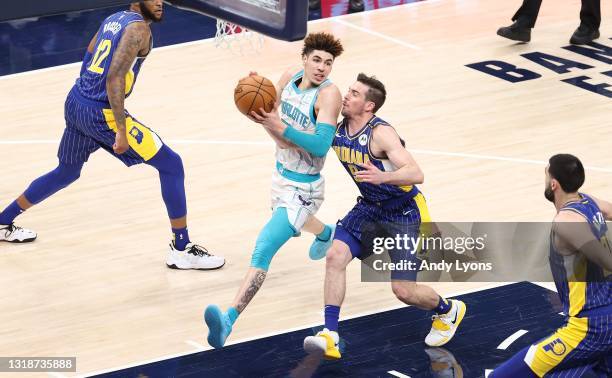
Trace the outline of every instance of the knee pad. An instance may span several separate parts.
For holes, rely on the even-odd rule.
[[[78,179],[80,176],[82,164],[75,165],[71,165],[60,163],[58,167],[53,171],[56,177],[58,184],[63,188],[69,185]]]
[[[158,152],[154,157],[147,161],[147,165],[148,164],[154,167],[161,173],[175,176],[184,178],[184,169],[181,157],[175,152],[167,146],[165,144]]]
[[[296,234],[296,230],[291,225],[288,220],[287,212],[285,208],[278,208],[273,214],[271,219],[264,227],[257,238],[256,245],[252,255],[251,266],[260,269],[267,271],[272,259],[279,249],[292,237]]]

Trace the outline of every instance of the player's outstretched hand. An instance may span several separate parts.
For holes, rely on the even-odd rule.
[[[359,180],[357,181],[369,183],[376,185],[379,185],[385,182],[385,173],[379,169],[369,161],[367,161],[366,164],[357,164],[362,170],[355,172],[355,177]]]
[[[119,132],[117,132],[115,140],[115,142],[113,145],[113,151],[117,154],[122,154],[126,152],[129,148],[129,144],[126,136],[125,133]]]

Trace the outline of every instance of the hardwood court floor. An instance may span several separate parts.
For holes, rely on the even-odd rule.
[[[217,48],[209,41],[154,50],[147,60],[132,97],[126,103],[131,113],[162,136],[182,157],[186,166],[190,233],[193,240],[226,257],[228,264],[217,272],[173,271],[164,267],[170,233],[155,171],[148,167],[127,168],[104,152],[94,153],[77,182],[19,218],[19,224],[39,231],[38,241],[28,245],[0,244],[1,356],[77,356],[79,374],[190,351],[206,344],[201,312],[208,303],[229,304],[247,268],[255,238],[269,216],[269,189],[274,160],[273,148],[264,132],[236,111],[231,94],[236,81],[253,69],[276,81],[285,68],[299,63],[300,44],[267,40],[261,55],[238,57]],[[610,65],[562,49],[578,22],[579,1],[544,2],[532,44],[517,45],[494,35],[498,26],[508,24],[518,2],[431,1],[311,23],[310,31],[330,30],[342,39],[347,51],[336,61],[331,77],[344,92],[360,71],[377,75],[388,87],[389,99],[378,114],[396,127],[425,172],[426,182],[421,187],[435,221],[548,221],[553,215],[552,206],[543,199],[544,165],[549,156],[562,151],[578,155],[588,167],[584,191],[612,199],[610,139],[611,99],[564,83],[560,79],[581,75],[576,71],[561,76],[519,56],[523,53],[539,51],[587,63],[597,67],[585,72],[597,82],[612,81],[602,74]],[[0,78],[0,113],[3,119],[0,138],[0,201],[4,207],[35,178],[56,166],[57,143],[63,131],[63,102],[79,71],[77,64],[62,68]],[[311,237],[292,239],[274,259],[266,284],[237,323],[230,341],[254,337],[321,321],[324,262],[310,262],[306,253]],[[358,262],[349,268],[347,295],[342,315],[370,312],[399,305],[387,284],[361,284]],[[324,171],[327,182],[326,200],[318,217],[333,223],[351,208],[358,192],[331,153]],[[514,85],[464,66],[487,60],[502,60],[540,73],[543,78]],[[602,2],[601,44],[612,45],[612,4]],[[446,296],[486,284],[434,284]]]

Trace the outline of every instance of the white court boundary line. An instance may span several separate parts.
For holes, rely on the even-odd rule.
[[[411,378],[411,377],[402,373],[398,372],[394,370],[391,370],[387,372],[387,373],[396,377],[403,378]]]
[[[422,48],[418,46],[381,33],[372,30],[364,27],[359,26],[343,20],[339,19],[333,19],[332,21],[339,24],[344,25],[371,35],[385,40],[414,50],[421,50]]]
[[[416,154],[466,158],[480,160],[500,161],[507,162],[546,166],[548,161],[490,155],[456,152],[422,149],[408,149],[409,152]],[[275,144],[271,141],[246,141],[224,140],[199,140],[177,139],[167,139],[168,143],[174,144],[197,145],[205,144],[214,145],[242,145],[265,146],[272,146]],[[48,139],[42,139],[38,140],[0,140],[0,145],[16,145],[39,144],[58,144],[60,140]],[[584,166],[585,170],[608,173],[612,173],[612,168],[599,167],[593,166]]]
[[[153,363],[173,358],[179,357],[214,349],[209,346],[195,352],[191,351],[162,356],[156,358],[112,368],[82,374],[77,377],[87,377],[95,375],[103,374]],[[225,344],[225,346],[234,345],[264,338],[301,330],[308,328],[320,327],[322,324],[320,320],[319,322],[315,323],[306,324],[277,331],[237,340]],[[509,285],[517,282],[497,282],[472,289],[468,289],[455,292],[445,295],[446,299],[458,296]],[[404,304],[396,304],[398,305],[372,311],[368,311],[344,317],[341,317],[340,321],[348,320],[356,318],[393,310],[410,307]],[[191,345],[188,341],[192,340],[184,341]]]
[[[504,350],[505,350],[513,343],[519,338],[528,333],[528,331],[522,329],[518,331],[508,337],[497,346],[497,349]]]

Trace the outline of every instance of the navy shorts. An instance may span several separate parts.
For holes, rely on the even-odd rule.
[[[373,236],[392,237],[399,234],[415,237],[419,235],[421,223],[431,222],[423,194],[419,192],[415,195],[409,195],[383,203],[371,202],[359,197],[357,203],[349,213],[337,223],[334,240],[339,240],[348,245],[352,256],[363,260],[372,254],[371,250],[364,250],[364,246],[369,245]],[[407,261],[418,263],[417,254],[412,251],[405,250],[398,253],[389,253],[392,262]],[[416,281],[417,270],[393,270],[391,274],[391,279]]]
[[[88,160],[90,154],[101,148],[107,151],[128,166],[145,162],[152,158],[160,150],[163,145],[161,138],[153,131],[139,122],[126,111],[126,124],[128,140],[130,148],[124,153],[120,155],[114,153],[112,147],[114,143],[117,129],[112,110],[109,104],[102,103],[86,99],[79,94],[77,88],[73,87],[65,102],[65,117],[66,125],[58,151],[58,157],[61,162],[67,164],[82,164]]]

